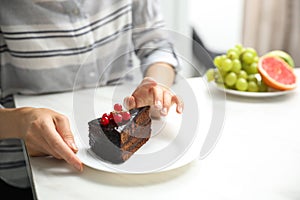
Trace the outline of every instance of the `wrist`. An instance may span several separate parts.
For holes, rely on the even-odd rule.
[[[22,111],[25,108],[3,108],[5,109],[0,109],[0,138],[18,138],[22,137],[21,126],[21,122],[22,118],[20,115]]]
[[[175,78],[175,71],[173,66],[167,63],[161,62],[157,62],[159,63],[155,63],[148,67],[148,68],[145,74],[145,77],[150,77],[154,79],[159,83],[164,85],[168,87],[170,87],[173,85]]]

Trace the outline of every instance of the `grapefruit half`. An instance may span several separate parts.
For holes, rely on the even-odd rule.
[[[258,70],[263,80],[268,86],[278,90],[291,90],[295,88],[296,86],[296,76],[292,68],[282,59],[276,56],[273,56],[268,55],[261,57],[259,60],[258,66]]]

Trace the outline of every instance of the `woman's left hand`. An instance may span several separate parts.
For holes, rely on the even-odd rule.
[[[128,109],[136,108],[146,106],[148,105],[153,106],[154,110],[160,114],[160,115],[165,116],[168,114],[170,107],[174,104],[176,104],[176,112],[180,114],[182,113],[183,109],[183,101],[176,95],[167,87],[163,85],[159,84],[153,79],[149,77],[145,77],[132,94],[132,95],[125,98],[124,99],[124,106]]]

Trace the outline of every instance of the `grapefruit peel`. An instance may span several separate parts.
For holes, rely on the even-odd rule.
[[[296,84],[297,80],[296,76],[293,70],[286,62],[286,61],[281,58],[277,56],[267,55],[263,56],[259,59],[258,67],[258,71],[266,85],[267,85],[272,88],[283,91],[288,90],[292,90],[296,88]]]
[[[275,50],[268,52],[266,55],[276,56],[282,58],[290,67],[294,68],[295,65],[294,62],[293,58],[286,52],[281,50]]]

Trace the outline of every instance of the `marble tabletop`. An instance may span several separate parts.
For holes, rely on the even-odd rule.
[[[82,173],[77,172],[62,160],[57,160],[50,157],[30,158],[38,197],[42,200],[53,199],[120,199],[179,199],[232,200],[249,199],[264,200],[268,199],[277,200],[300,199],[300,134],[299,129],[300,109],[300,90],[298,86],[293,92],[284,95],[268,97],[245,97],[232,94],[226,94],[213,88],[199,77],[186,79],[194,94],[194,98],[198,104],[195,109],[200,125],[195,130],[199,132],[208,132],[216,120],[221,126],[218,137],[214,136],[214,141],[209,143],[205,140],[208,135],[199,139],[199,153],[193,158],[165,170],[149,173],[132,174],[128,173],[119,173],[96,169],[86,165]],[[52,94],[41,96],[15,96],[16,106],[31,106],[52,108],[69,116],[74,116],[74,112],[70,113],[70,109],[74,108],[74,94],[68,93],[64,94]],[[212,115],[215,104],[223,109],[214,116]],[[200,156],[204,145],[209,144],[205,156]],[[106,94],[110,94],[112,88],[105,88]],[[300,78],[300,69],[295,69],[296,74]],[[220,102],[212,100],[214,98],[221,98]],[[72,106],[61,102],[71,102]],[[192,98],[185,94],[185,99]],[[106,109],[111,104],[107,103]],[[59,98],[60,103],[56,103]],[[101,112],[101,108],[96,108]]]

